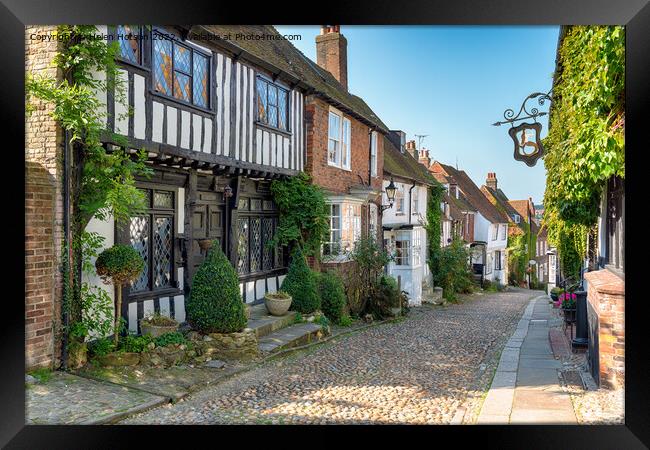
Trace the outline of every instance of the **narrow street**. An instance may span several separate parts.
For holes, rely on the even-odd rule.
[[[123,424],[329,424],[375,423],[428,424],[474,423],[505,343],[513,332],[529,300],[539,295],[539,291],[510,288],[508,292],[476,294],[461,297],[460,303],[441,307],[425,306],[411,309],[409,316],[401,322],[381,325],[353,335],[274,361],[195,394],[181,402],[164,406],[124,420]]]

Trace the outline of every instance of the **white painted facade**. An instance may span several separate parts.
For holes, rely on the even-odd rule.
[[[423,284],[432,285],[431,275],[427,263],[427,236],[425,227],[426,221],[427,187],[418,183],[411,189],[413,183],[404,183],[395,181],[394,183],[397,188],[396,200],[392,207],[383,212],[382,222],[384,227],[383,235],[386,248],[392,258],[387,267],[387,271],[390,276],[400,281],[400,288],[408,293],[410,305],[421,305]],[[387,205],[388,200],[385,189],[391,181],[384,179],[383,183],[382,204]],[[411,207],[409,216],[409,203]]]
[[[486,219],[480,212],[476,212],[474,223],[474,237],[475,241],[486,243],[485,252],[485,261],[481,261],[477,258],[472,259],[474,263],[482,262],[484,265],[483,271],[485,279],[503,284],[507,284],[507,259],[506,254],[508,230],[508,223],[493,223]]]

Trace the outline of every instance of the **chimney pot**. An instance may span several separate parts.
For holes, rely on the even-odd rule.
[[[496,173],[494,172],[489,172],[486,181],[486,185],[490,188],[494,190],[497,190],[498,181],[496,177]]]

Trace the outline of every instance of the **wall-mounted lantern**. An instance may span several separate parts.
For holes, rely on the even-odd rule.
[[[392,207],[394,203],[397,188],[394,183],[393,178],[392,177],[388,186],[387,186],[385,190],[389,203],[389,205],[381,205],[381,210],[383,211]]]
[[[504,111],[504,115],[505,121],[498,121],[492,125],[499,126],[503,124],[509,123],[511,127],[509,134],[514,144],[514,159],[523,162],[531,167],[536,165],[537,160],[544,155],[544,149],[540,137],[542,126],[536,119],[549,113],[545,112],[540,112],[536,106],[528,110],[526,104],[530,99],[537,99],[537,103],[542,107],[547,99],[550,103],[552,100],[548,92],[547,94],[537,92],[527,96],[516,116],[513,109],[508,109]],[[515,126],[515,122],[521,121],[527,119],[533,119],[533,123],[525,122]]]

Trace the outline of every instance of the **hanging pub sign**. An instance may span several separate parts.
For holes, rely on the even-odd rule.
[[[543,156],[544,150],[540,136],[542,128],[541,123],[537,122],[537,118],[549,114],[546,112],[540,112],[538,108],[534,107],[528,110],[526,103],[532,99],[537,99],[538,105],[544,105],[545,101],[552,101],[550,95],[538,92],[530,95],[525,99],[518,113],[515,115],[514,110],[508,108],[504,113],[505,121],[498,121],[492,125],[497,126],[508,123],[512,126],[508,132],[514,143],[514,159],[518,161],[522,161],[530,167],[535,166],[538,159]],[[515,126],[515,123],[527,119],[533,119],[533,123],[525,122]]]

